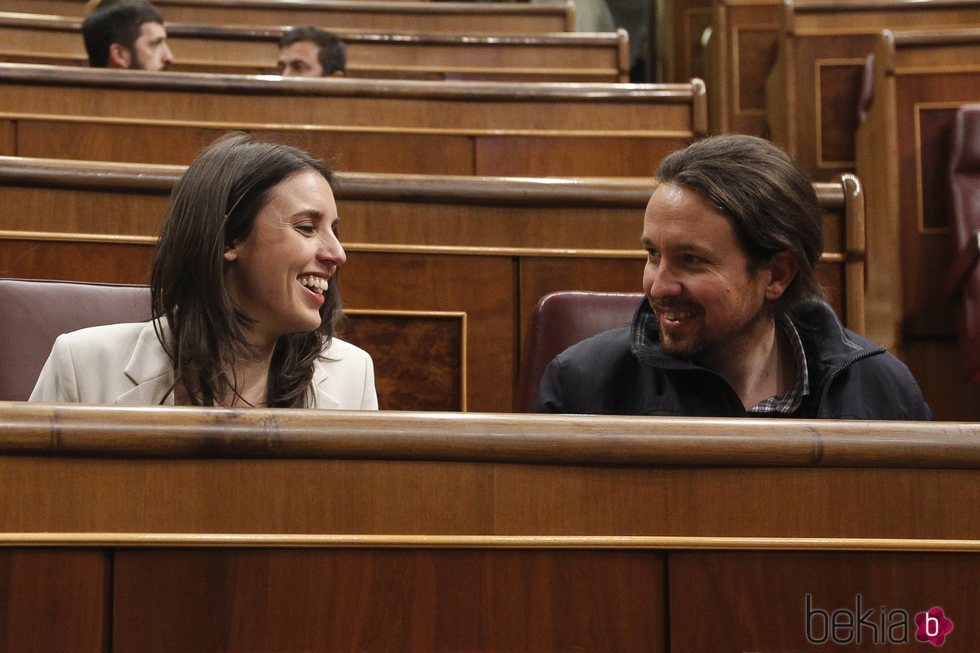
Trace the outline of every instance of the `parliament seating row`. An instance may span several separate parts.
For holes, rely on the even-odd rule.
[[[574,31],[574,2],[544,4],[476,2],[397,2],[370,0],[305,0],[301,2],[279,2],[267,0],[156,0],[153,4],[158,7],[166,21],[221,25],[291,25],[310,24],[327,29],[347,28],[372,32],[469,33],[546,33]],[[88,0],[5,0],[3,6],[4,11],[80,17],[86,14]]]
[[[5,114],[79,116],[168,120],[235,121],[274,125],[283,124],[406,127],[437,129],[579,131],[659,131],[688,137],[706,131],[703,86],[698,79],[684,84],[563,84],[555,83],[431,82],[403,80],[332,79],[329,84],[317,79],[274,79],[256,76],[102,70],[20,64],[0,64],[0,106]]]
[[[451,175],[510,176],[648,177],[665,155],[685,145],[689,138],[682,133],[594,131],[448,130],[404,128],[288,125],[269,126],[250,122],[196,122],[177,120],[145,120],[0,114],[0,155],[187,165],[201,149],[227,131],[245,131],[259,138],[297,145],[331,161],[334,166],[345,171]]]
[[[7,64],[0,64],[0,153],[10,155],[184,164],[219,133],[237,129],[283,138],[328,158],[339,155],[338,166],[348,170],[448,174],[563,176],[649,176],[664,155],[707,131],[703,85],[697,80],[681,85],[522,84],[335,79],[329,81],[179,73],[160,74]]]
[[[769,79],[766,112],[774,141],[783,146],[817,179],[827,179],[842,172],[855,170],[855,139],[860,81],[865,58],[874,48],[875,41],[883,29],[937,31],[980,26],[980,2],[973,0],[957,2],[863,2],[859,3],[819,0],[814,2],[786,3],[782,12],[777,57]],[[955,59],[940,58],[929,62],[932,67],[962,65]]]
[[[941,292],[952,256],[953,244],[950,233],[949,170],[951,132],[957,108],[967,103],[980,101],[980,29],[884,32],[876,40],[872,69],[873,99],[865,119],[857,131],[857,169],[865,185],[868,221],[868,314],[869,336],[902,354],[923,386],[930,388],[930,401],[938,412],[961,419],[980,420],[980,388],[970,385],[965,375],[960,373],[960,355],[955,338],[954,303]]]
[[[349,257],[340,279],[345,305],[360,312],[353,322],[378,322],[371,315],[386,316],[392,345],[380,355],[419,357],[432,368],[434,398],[421,406],[409,394],[387,407],[508,411],[515,405],[514,389],[527,322],[539,298],[558,290],[633,292],[639,291],[645,257],[639,243],[644,208],[653,188],[653,180],[505,179],[338,173],[336,191],[341,219],[340,233]],[[6,200],[0,206],[0,277],[55,279],[120,283],[145,283],[170,189],[182,171],[180,167],[3,158],[0,167],[0,183]],[[863,329],[864,244],[863,200],[858,182],[850,176],[838,183],[816,185],[824,215],[825,255],[817,273],[835,307],[852,328]],[[424,351],[438,341],[440,354],[427,361]]]
[[[829,639],[825,614],[861,607],[852,624],[870,608],[881,640],[886,623],[905,619],[905,629],[888,632],[914,643],[916,614],[939,605],[955,625],[942,650],[972,651],[980,621],[974,581],[980,569],[980,426],[974,424],[777,421],[626,418],[264,410],[141,409],[2,403],[0,407],[0,477],[6,479],[0,510],[0,608],[4,623],[2,643],[7,650],[182,651],[302,650],[425,651],[599,650],[713,653],[718,651],[841,650]],[[956,497],[957,510],[936,509],[947,497]],[[858,631],[836,630],[839,639]],[[863,642],[874,641],[866,625]]]
[[[607,34],[585,34],[563,33],[531,35],[498,34],[494,35],[364,33],[351,30],[334,30],[347,44],[347,74],[354,77],[418,79],[475,79],[510,81],[629,82],[629,43],[625,30]],[[173,70],[192,72],[220,72],[250,74],[274,72],[281,27],[244,27],[167,23],[168,41],[177,61]],[[0,61],[65,65],[86,65],[87,61],[78,18],[0,12]]]

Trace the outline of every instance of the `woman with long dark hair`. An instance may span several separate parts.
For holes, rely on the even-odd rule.
[[[331,186],[332,172],[325,164],[298,148],[261,142],[239,133],[221,138],[201,153],[175,187],[151,275],[152,317],[150,323],[118,324],[81,330],[58,337],[30,400],[147,405],[168,404],[240,407],[255,406],[377,409],[372,360],[366,352],[334,337],[334,327],[342,312],[334,275],[347,258],[336,233],[338,214]]]

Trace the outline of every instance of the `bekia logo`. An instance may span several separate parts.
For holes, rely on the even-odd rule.
[[[945,640],[946,635],[953,630],[953,622],[946,617],[941,607],[934,607],[927,611],[921,612],[915,615],[915,621],[917,628],[915,635],[916,640],[923,642],[927,642],[935,646],[942,646]]]
[[[865,640],[877,644],[909,644],[911,624],[915,624],[914,636],[916,641],[939,647],[943,645],[947,636],[954,628],[953,622],[944,613],[943,609],[937,606],[915,614],[912,621],[909,617],[909,612],[903,609],[882,607],[865,609],[863,595],[855,594],[854,609],[844,608],[829,610],[814,607],[812,595],[806,593],[804,603],[806,627],[806,638],[809,644],[816,645],[832,642],[839,645],[860,644]]]

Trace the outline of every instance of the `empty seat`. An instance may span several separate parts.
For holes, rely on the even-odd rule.
[[[532,410],[541,377],[549,362],[568,347],[588,337],[630,322],[639,303],[645,296],[641,293],[610,293],[568,291],[548,294],[539,301],[531,317],[522,354],[517,391],[515,395],[515,412],[527,412]]]
[[[0,279],[0,359],[0,400],[24,401],[28,399],[56,338],[61,334],[87,327],[115,323],[144,321],[150,318],[150,295],[148,286],[14,279]]]

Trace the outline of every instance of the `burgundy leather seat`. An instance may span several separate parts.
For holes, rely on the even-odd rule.
[[[0,400],[22,401],[28,399],[55,340],[59,334],[91,326],[123,322],[146,321],[150,315],[150,294],[147,286],[14,279],[0,279]]]
[[[514,408],[516,412],[529,412],[533,407],[539,383],[545,369],[552,359],[571,345],[600,332],[627,324],[631,321],[637,307],[645,295],[641,293],[608,293],[567,291],[549,294],[539,301],[530,320],[523,350],[517,390],[515,394]]]
[[[972,383],[980,385],[980,263],[980,163],[980,104],[962,105],[957,114],[952,132],[950,171],[950,229],[953,246],[953,261],[946,286],[947,290],[958,302],[957,325],[964,369]]]

